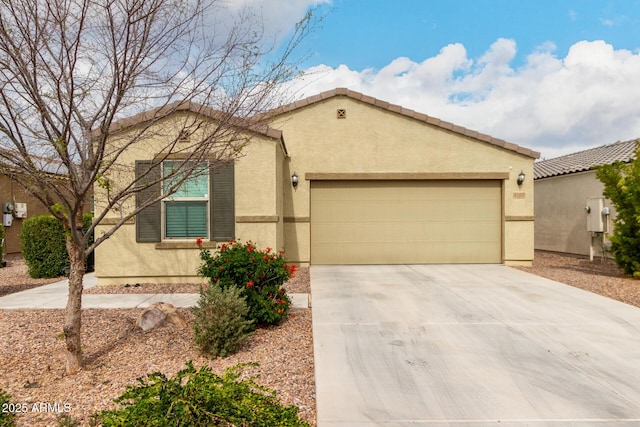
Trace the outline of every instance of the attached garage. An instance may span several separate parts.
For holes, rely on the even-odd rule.
[[[447,263],[502,263],[502,180],[347,180],[341,181],[311,181],[311,264],[390,264]]]

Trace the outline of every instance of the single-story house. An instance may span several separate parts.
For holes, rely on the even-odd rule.
[[[252,139],[234,165],[210,178],[202,203],[208,206],[209,221],[203,221],[202,234],[206,241],[221,242],[231,238],[253,241],[260,247],[284,251],[288,261],[304,266],[316,264],[502,263],[508,265],[530,265],[534,251],[533,162],[540,154],[529,149],[340,87],[293,103],[269,112],[269,127],[251,133]],[[174,233],[167,204],[150,215],[161,224],[162,231],[147,230],[148,216],[139,214],[135,220],[124,225],[96,250],[96,274],[100,283],[194,281],[199,261],[195,238]],[[142,167],[155,156],[151,145],[144,151],[133,152],[123,160]],[[97,236],[118,218],[106,218],[96,229]]]
[[[615,217],[615,208],[608,199],[603,198],[604,185],[597,179],[594,167],[605,164],[611,164],[617,161],[627,162],[634,158],[636,139],[602,146],[554,158],[536,162],[534,166],[535,172],[534,184],[536,197],[535,210],[535,249],[582,255],[602,255],[603,244],[607,248],[608,242],[605,237],[613,232],[612,221]]]

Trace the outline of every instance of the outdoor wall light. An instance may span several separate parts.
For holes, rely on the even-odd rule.
[[[525,180],[526,175],[525,175],[523,171],[521,171],[518,176],[517,179],[517,183],[519,186],[522,185]]]
[[[298,177],[296,173],[294,172],[291,177],[292,186],[295,188],[297,187],[298,183]]]

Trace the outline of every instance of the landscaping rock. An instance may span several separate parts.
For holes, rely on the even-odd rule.
[[[145,331],[146,331],[161,327],[168,323],[181,328],[186,327],[186,322],[178,312],[175,306],[171,304],[162,302],[157,302],[144,309],[140,315],[136,323],[138,327]]]

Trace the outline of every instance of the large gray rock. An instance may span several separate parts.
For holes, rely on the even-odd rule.
[[[146,331],[161,327],[168,323],[176,326],[182,328],[186,327],[186,322],[178,312],[175,306],[171,304],[162,302],[157,302],[144,309],[140,315],[136,325],[144,331]]]

